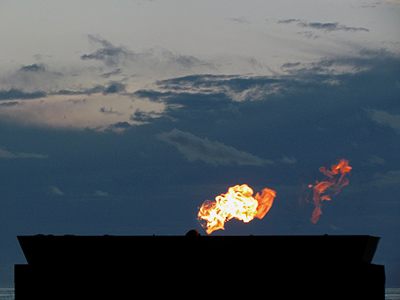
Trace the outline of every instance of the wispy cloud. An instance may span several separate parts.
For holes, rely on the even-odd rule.
[[[284,24],[297,23],[302,21],[299,19],[280,19],[282,20],[278,20],[277,23],[280,24]]]
[[[373,185],[383,187],[394,186],[398,186],[400,183],[400,171],[398,170],[391,170],[384,174],[383,174],[379,172],[375,173],[374,178],[374,180],[370,183]]]
[[[99,190],[94,190],[96,191],[92,194],[97,197],[107,197],[109,195],[108,192],[106,192]]]
[[[70,89],[62,89],[58,91],[53,93],[55,95],[89,95],[102,93],[103,95],[110,94],[125,92],[126,85],[116,81],[111,81],[107,84],[103,85],[98,84],[90,88]]]
[[[48,188],[50,192],[54,195],[60,196],[64,196],[65,194],[65,193],[61,191],[58,187],[54,186],[49,186]]]
[[[99,60],[103,61],[108,66],[120,65],[121,60],[133,58],[133,56],[136,54],[122,46],[118,47],[114,46],[113,44],[106,40],[94,35],[88,35],[89,41],[96,44],[100,44],[102,47],[97,49],[95,52],[89,54],[85,54],[81,56],[81,60]]]
[[[121,72],[121,68],[118,68],[112,71],[101,74],[101,77],[104,78],[109,78],[110,76],[119,75]]]
[[[48,93],[55,89],[59,89],[65,85],[69,85],[72,81],[72,76],[69,77],[70,71],[66,70],[68,68],[62,68],[62,73],[56,63],[51,66],[42,63],[36,64],[24,65],[17,70],[1,72],[0,77],[0,98],[3,99],[7,98],[10,99],[32,99],[40,97],[44,97]]]
[[[320,30],[327,32],[336,31],[347,31],[351,32],[364,31],[368,33],[369,29],[362,27],[353,27],[341,24],[338,22],[329,22],[325,23],[317,22],[307,22],[303,20],[297,19],[282,19],[284,20],[280,20],[276,23],[281,24],[285,24],[296,23],[298,27],[309,28]]]
[[[109,67],[114,67],[118,66],[123,67],[129,66],[134,68],[134,71],[138,72],[138,68],[142,71],[146,68],[155,68],[158,72],[163,71],[167,68],[191,69],[195,67],[199,67],[214,68],[213,64],[190,55],[175,54],[170,51],[160,47],[151,48],[137,53],[124,46],[116,46],[107,40],[95,35],[88,35],[89,42],[100,47],[92,53],[82,55],[81,60],[95,60],[104,62],[105,65]],[[106,73],[100,76],[107,78],[112,75],[116,75],[122,72],[120,67],[114,70]]]
[[[247,165],[262,166],[268,164],[273,164],[273,161],[261,158],[240,150],[239,150],[216,141],[211,141],[207,138],[200,138],[190,133],[181,131],[177,129],[175,129],[170,132],[165,132],[158,135],[159,139],[168,143],[174,146],[190,161],[201,160],[208,164],[216,166],[219,165]]]
[[[237,17],[233,18],[228,18],[228,20],[239,24],[251,24],[251,22],[250,22],[244,17]]]
[[[288,164],[296,164],[297,162],[297,161],[295,157],[288,157],[287,156],[283,157],[280,161],[283,163]]]
[[[353,27],[340,24],[338,22],[330,23],[310,22],[312,23],[303,22],[299,22],[299,26],[303,27],[307,27],[320,30],[327,31],[351,31],[349,32],[364,31],[368,33],[369,29],[362,27]]]
[[[23,159],[32,158],[41,159],[48,158],[48,156],[46,155],[33,153],[17,152],[11,152],[1,147],[0,148],[0,159]]]
[[[98,110],[102,113],[107,115],[110,114],[123,115],[123,114],[117,111],[114,111],[112,108],[112,107],[109,109],[104,108],[106,107],[102,107]]]
[[[382,110],[368,110],[369,114],[372,120],[376,122],[377,124],[382,125],[388,126],[395,130],[396,132],[400,134],[400,115],[392,114]]]

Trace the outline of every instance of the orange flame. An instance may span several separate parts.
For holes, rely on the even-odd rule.
[[[315,208],[310,219],[312,223],[316,224],[319,218],[322,213],[321,206],[321,202],[324,200],[331,200],[331,197],[337,195],[340,191],[342,187],[348,185],[349,183],[348,179],[344,176],[350,172],[352,168],[348,164],[348,160],[341,159],[339,163],[331,166],[331,170],[327,169],[324,167],[320,167],[318,170],[328,177],[327,180],[319,182],[317,181],[315,186],[309,185],[310,188],[313,187],[314,193],[313,199]],[[328,191],[327,190],[331,193],[322,195]],[[336,176],[340,174],[340,177]]]
[[[233,218],[238,219],[246,223],[251,221],[255,217],[262,219],[272,206],[274,199],[276,195],[275,191],[265,188],[261,194],[257,193],[253,199],[253,190],[248,185],[244,184],[242,185],[238,185],[229,188],[227,193],[217,196],[214,201],[206,200],[200,208],[198,214],[198,218],[207,222],[202,224],[206,231],[209,234],[218,229],[225,229],[223,224]]]

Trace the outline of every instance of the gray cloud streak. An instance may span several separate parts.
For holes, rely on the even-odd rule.
[[[174,146],[183,154],[184,154],[189,161],[201,160],[208,164],[216,166],[219,165],[248,165],[261,166],[275,163],[272,161],[258,157],[243,151],[240,151],[234,148],[215,141],[211,141],[207,138],[200,138],[190,133],[181,131],[177,129],[175,129],[170,132],[165,132],[158,135],[159,139],[168,143]]]
[[[23,99],[33,99],[42,98],[46,97],[46,93],[41,91],[34,92],[30,93],[24,92],[25,91],[18,89],[12,88],[8,90],[0,90],[0,100],[4,100]]]
[[[11,152],[1,147],[0,148],[0,159],[19,159],[32,158],[41,159],[48,158],[48,156],[46,155],[33,153],[15,152]]]
[[[280,20],[276,23],[280,24],[284,24],[297,23],[297,26],[302,27],[310,28],[314,29],[321,30],[328,32],[333,31],[348,31],[352,32],[361,31],[369,32],[369,29],[362,27],[352,27],[341,24],[337,22],[319,23],[321,22],[307,22],[302,20],[296,19],[283,19],[285,20]]]
[[[378,124],[388,126],[395,130],[396,132],[400,134],[400,115],[392,114],[382,110],[374,110],[370,109],[372,110],[366,110],[369,114],[371,119]]]
[[[24,66],[20,68],[20,71],[27,72],[43,72],[45,71],[45,67],[41,64],[34,64],[30,65]]]
[[[65,194],[65,193],[61,191],[58,187],[54,186],[49,186],[48,188],[50,192],[54,195],[59,196],[64,196]]]
[[[94,52],[89,54],[85,54],[81,56],[81,60],[99,60],[103,61],[107,66],[111,66],[118,65],[121,60],[130,58],[134,56],[134,53],[121,46],[117,47],[113,45],[108,41],[100,38],[93,35],[88,35],[89,40],[94,43],[99,44],[103,47],[98,49]]]
[[[154,69],[176,68],[189,69],[197,67],[209,69],[214,69],[215,68],[213,64],[190,55],[185,55],[177,54],[160,47],[155,47],[139,53],[135,53],[124,46],[115,46],[110,42],[97,36],[92,35],[88,35],[89,40],[92,44],[100,46],[97,50],[89,54],[85,54],[80,57],[83,60],[95,60],[104,62],[105,65],[109,67],[123,66],[125,67],[133,64],[141,70],[144,66]],[[121,68],[118,68],[113,71],[107,72],[100,75],[104,78],[107,78],[112,75],[117,75],[121,73]]]

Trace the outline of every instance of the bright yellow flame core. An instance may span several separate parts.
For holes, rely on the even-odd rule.
[[[206,228],[206,232],[209,234],[214,231],[220,229],[224,229],[224,223],[230,219],[235,218],[247,223],[254,219],[256,217],[262,219],[272,206],[274,199],[276,195],[275,191],[265,188],[261,194],[257,193],[255,197],[253,197],[253,190],[248,185],[244,184],[242,185],[238,185],[229,188],[227,193],[217,196],[214,201],[206,200],[200,208],[198,215],[199,218],[207,222],[201,225]]]

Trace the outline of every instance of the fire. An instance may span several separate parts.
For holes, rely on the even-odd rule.
[[[321,202],[325,200],[330,201],[331,197],[337,195],[341,191],[342,187],[348,185],[349,181],[345,176],[350,172],[352,168],[348,164],[348,160],[342,159],[336,165],[332,165],[330,170],[320,166],[319,171],[323,173],[328,178],[324,181],[316,182],[316,185],[309,185],[309,188],[313,188],[314,192],[313,200],[315,208],[310,219],[312,223],[316,224],[319,218],[322,213],[321,206]],[[325,193],[325,195],[321,195]]]
[[[266,188],[262,191],[261,196],[258,192],[253,198],[253,190],[248,185],[245,184],[241,185],[237,185],[229,188],[227,193],[217,196],[214,201],[206,200],[200,208],[198,214],[198,218],[206,221],[202,226],[206,228],[206,232],[209,234],[216,230],[224,229],[224,223],[234,218],[238,219],[246,223],[252,221],[255,217],[262,219],[272,206],[276,194],[273,190]]]

